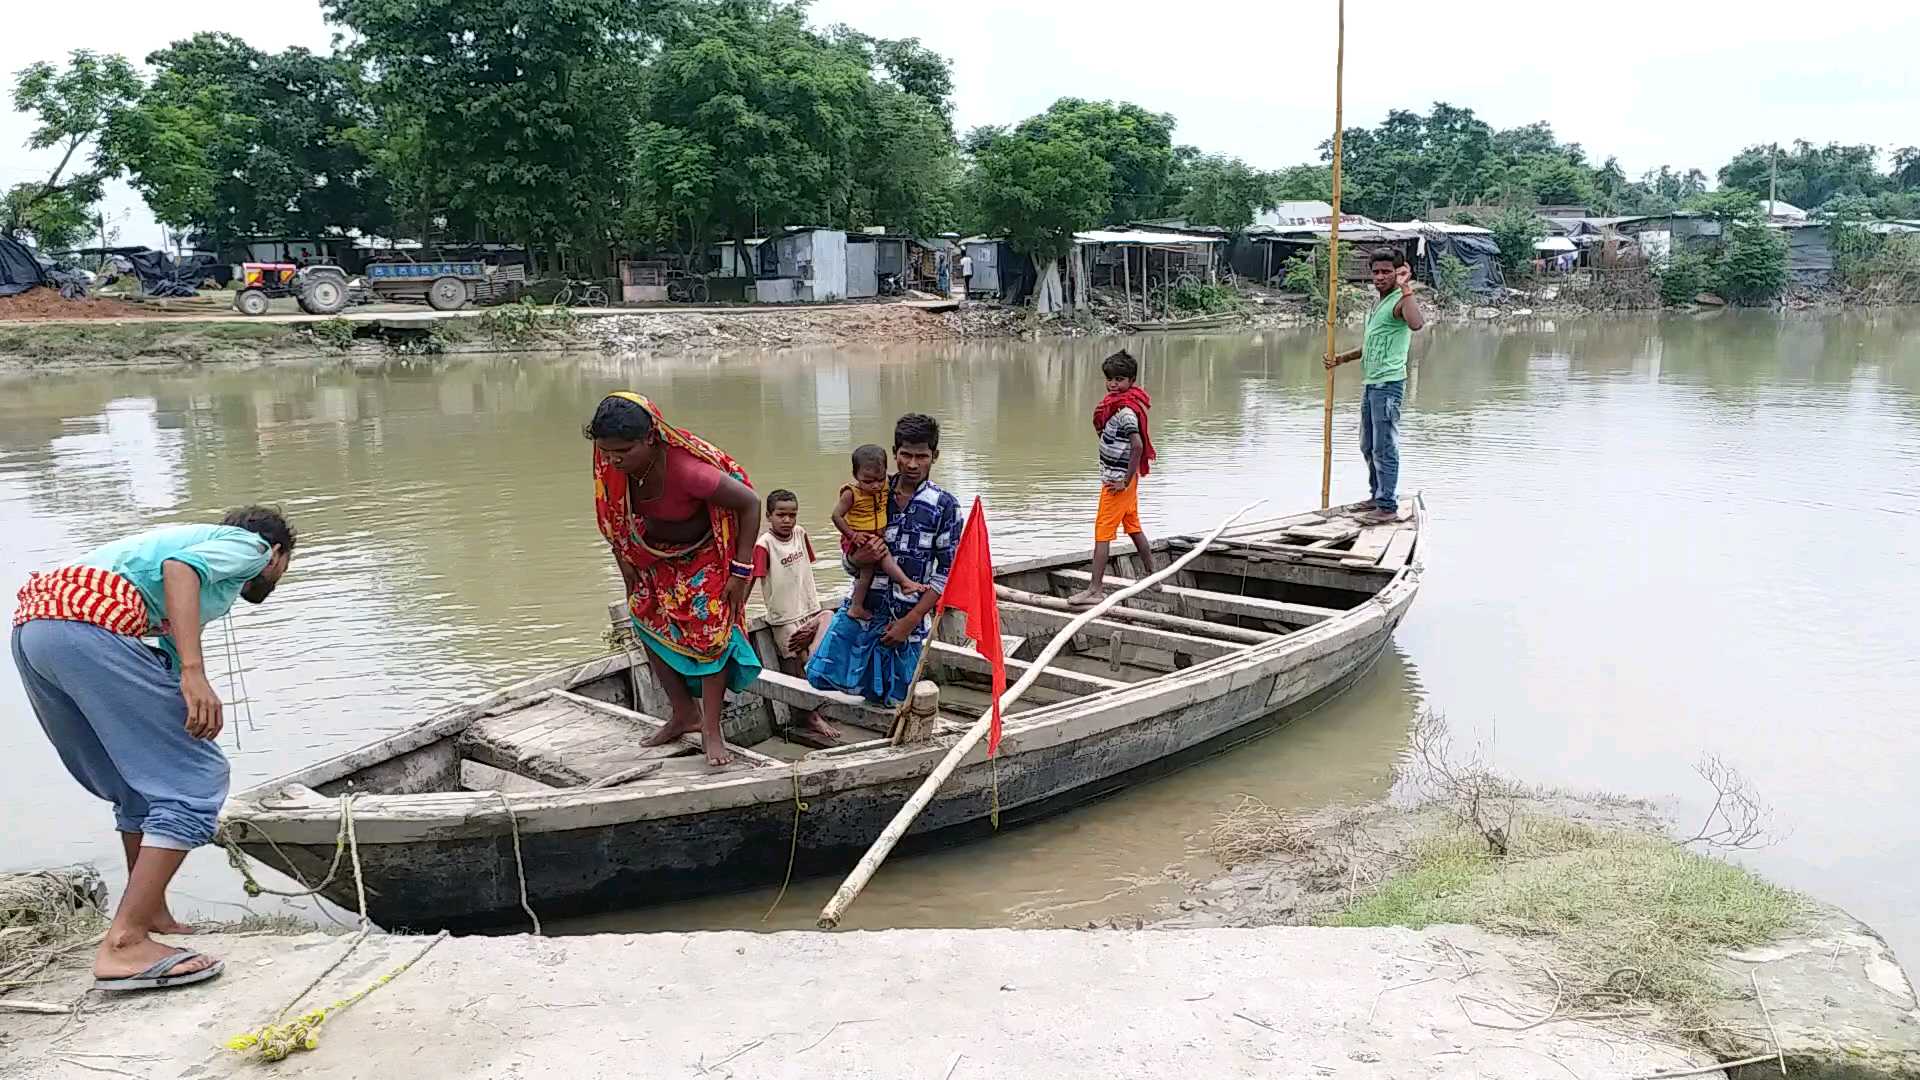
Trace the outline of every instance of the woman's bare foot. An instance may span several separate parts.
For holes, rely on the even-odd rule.
[[[699,727],[698,715],[688,716],[675,709],[675,715],[657,732],[643,740],[643,746],[660,746],[697,731]]]
[[[703,746],[705,750],[707,763],[712,767],[718,768],[731,764],[734,759],[716,722],[710,727],[703,725],[701,736]]]
[[[97,979],[122,979],[134,977],[171,955],[182,950],[154,941],[144,934],[117,939],[111,934],[101,943],[92,969]],[[203,970],[216,962],[214,958],[201,956],[181,963],[168,972],[169,976],[180,976]]]
[[[1103,593],[1088,589],[1069,597],[1066,602],[1073,607],[1090,607],[1100,602],[1103,597]]]

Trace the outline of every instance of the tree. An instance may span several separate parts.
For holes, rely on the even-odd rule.
[[[877,224],[925,235],[952,227],[957,217],[954,189],[958,179],[957,148],[950,125],[952,83],[950,62],[913,39],[891,40],[874,38],[839,27],[829,37],[867,67],[870,76],[863,89],[866,104],[856,112],[852,183],[847,206],[849,227]]]
[[[1534,243],[1547,234],[1546,223],[1530,210],[1518,207],[1509,207],[1484,224],[1492,233],[1499,250],[1498,258],[1503,269],[1511,273],[1529,265],[1534,257]]]
[[[1288,167],[1272,175],[1271,197],[1276,201],[1329,201],[1331,197],[1331,171],[1327,166],[1302,164]]]
[[[268,55],[229,34],[200,33],[147,56],[153,81],[109,127],[108,141],[128,169],[131,180],[164,224],[207,233],[217,247],[229,238],[251,235],[318,235],[334,228],[386,233],[393,224],[387,189],[358,134],[375,121],[355,72],[342,60],[296,48]]]
[[[1920,147],[1908,146],[1895,151],[1892,158],[1892,172],[1890,178],[1894,185],[1903,190],[1920,190]]]
[[[1220,227],[1238,236],[1253,223],[1256,210],[1273,208],[1273,177],[1252,168],[1239,158],[1220,155],[1202,155],[1181,169],[1180,180],[1187,188],[1176,208],[1189,224]]]
[[[1716,290],[1724,297],[1735,304],[1756,305],[1769,303],[1781,294],[1787,280],[1788,241],[1781,230],[1756,223],[1738,222],[1729,225],[1722,251],[1714,269],[1713,277]]]
[[[1763,217],[1761,200],[1751,192],[1735,189],[1726,189],[1694,195],[1684,200],[1683,208],[1706,214],[1722,221],[1759,222]]]
[[[444,175],[449,208],[470,216],[485,232],[590,261],[595,270],[607,270],[607,248],[623,213],[618,177],[633,159],[632,81],[662,20],[686,7],[643,0],[496,0],[475,4],[448,4],[434,0],[321,0],[325,16],[354,34],[345,57],[372,77],[371,98],[385,116],[410,121],[417,151],[405,158]],[[431,185],[416,179],[400,181],[418,191]]]
[[[1053,133],[1044,138],[1019,130],[989,138],[974,151],[973,169],[968,179],[969,198],[982,231],[1006,236],[1015,250],[1041,261],[1062,257],[1071,249],[1073,233],[1098,225],[1111,202],[1107,194],[1113,182],[1113,168],[1094,146],[1074,137]]]
[[[803,8],[761,0],[730,0],[681,7],[667,23],[659,53],[640,82],[634,182],[641,198],[667,216],[696,251],[720,227],[743,239],[760,226],[793,223],[851,225],[862,153],[858,121],[878,99],[864,49],[836,46],[807,27]],[[914,105],[926,116],[931,107],[894,88],[894,100],[882,106],[895,130],[911,126]]]
[[[15,239],[28,241],[45,253],[75,247],[91,235],[94,216],[88,203],[81,202],[72,189],[64,188],[49,196],[45,195],[43,185],[37,182],[17,183],[0,196],[0,217],[11,223],[8,235]]]
[[[140,90],[140,79],[123,56],[74,50],[64,70],[44,61],[33,64],[16,73],[13,95],[15,111],[35,114],[35,124],[27,143],[32,150],[58,150],[61,156],[46,179],[16,199],[9,194],[5,230],[9,234],[21,231],[27,218],[40,210],[41,204],[53,198],[83,211],[99,200],[104,181],[118,171],[118,166],[104,150],[99,138],[116,112]],[[90,143],[92,148],[87,158],[90,168],[72,168]]]
[[[1776,154],[1769,146],[1749,146],[1718,171],[1720,187],[1742,189],[1764,199],[1777,168],[1777,199],[1803,207],[1817,207],[1835,195],[1871,196],[1887,188],[1889,180],[1875,169],[1877,149],[1870,145],[1845,145],[1831,143],[1819,148],[1804,140],[1796,140],[1790,147]]]
[[[1125,222],[1165,215],[1179,199],[1171,189],[1176,156],[1171,137],[1175,122],[1170,114],[1152,113],[1132,103],[1061,98],[1045,111],[1018,124],[1014,134],[1038,142],[1061,140],[1073,142],[1088,149],[1108,165],[1111,189],[1098,192],[1109,201],[1100,218],[1110,222]]]

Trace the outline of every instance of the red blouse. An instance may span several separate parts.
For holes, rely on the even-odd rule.
[[[720,470],[703,462],[687,451],[672,446],[665,448],[665,460],[655,467],[665,470],[664,484],[659,497],[652,499],[633,498],[632,513],[639,518],[673,522],[692,520],[702,512],[704,505],[716,491],[723,476]],[[628,489],[636,493],[640,485],[636,483]]]

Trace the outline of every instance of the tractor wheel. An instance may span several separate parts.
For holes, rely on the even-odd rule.
[[[237,310],[248,316],[257,316],[266,314],[269,309],[269,300],[265,292],[257,288],[249,288],[238,292],[235,297],[234,305]]]
[[[347,291],[345,282],[332,275],[323,275],[314,278],[305,283],[298,296],[298,302],[303,311],[316,315],[335,315],[347,306]]]
[[[434,309],[442,311],[453,311],[464,307],[468,299],[467,288],[464,282],[454,277],[446,276],[435,279],[431,284],[427,296],[428,302]]]

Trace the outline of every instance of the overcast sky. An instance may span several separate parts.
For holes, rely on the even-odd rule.
[[[1798,3],[1694,4],[1634,0],[1561,8],[1511,0],[1485,0],[1469,7],[1395,0],[1354,0],[1348,6],[1345,115],[1348,126],[1376,124],[1392,106],[1423,110],[1436,99],[1471,108],[1497,128],[1548,120],[1563,139],[1581,142],[1595,162],[1613,153],[1632,177],[1661,164],[1713,172],[1744,145],[1801,138],[1894,147],[1920,144],[1920,80],[1914,76],[1920,5],[1880,0],[1813,8]],[[818,0],[811,9],[817,25],[846,22],[880,37],[916,36],[954,61],[957,128],[1017,121],[1062,96],[1123,99],[1178,117],[1176,140],[1273,168],[1315,159],[1315,147],[1332,130],[1334,1],[1214,0],[1180,4],[1139,0],[978,0],[966,5]],[[268,51],[298,44],[324,51],[332,33],[314,0],[282,0],[269,4],[157,4],[149,0],[96,0],[82,8],[14,0],[0,38],[0,72],[11,74],[34,60],[60,58],[75,47],[120,52],[134,59],[199,30],[227,30]],[[24,151],[28,117],[0,111],[0,185],[43,176],[54,158]],[[108,199],[125,243],[159,243],[159,228],[135,194],[116,183]]]

